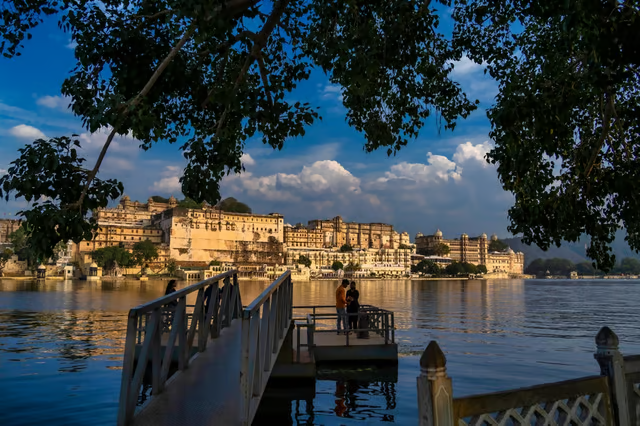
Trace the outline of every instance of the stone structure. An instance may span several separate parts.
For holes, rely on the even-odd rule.
[[[353,251],[344,253],[336,250],[300,248],[299,249],[288,247],[286,253],[286,264],[290,266],[296,266],[298,260],[301,255],[308,257],[311,261],[311,269],[326,269],[330,268],[334,261],[342,262],[345,267],[350,263],[355,264],[359,264],[363,269],[367,265],[374,265],[378,264],[391,265],[399,265],[404,268],[410,268],[412,261],[412,250],[408,249],[357,249]]]
[[[11,219],[0,219],[0,244],[9,244],[9,236],[19,228],[21,224],[21,220]]]
[[[187,209],[176,207],[153,216],[152,225],[162,230],[163,242],[168,245],[170,257],[180,261],[210,261],[215,260],[240,264],[282,264],[284,260],[283,246],[284,232],[283,216],[277,213],[265,215],[224,212],[207,206],[202,209]]]
[[[449,248],[451,252],[447,255],[451,260],[459,262],[465,262],[477,265],[486,265],[488,273],[497,272],[503,272],[518,275],[523,274],[524,266],[524,254],[520,252],[516,253],[509,249],[504,252],[489,252],[489,242],[486,234],[471,238],[467,234],[463,233],[460,238],[452,239],[444,239],[441,231],[437,230],[433,235],[425,235],[418,233],[415,238],[416,252],[422,255],[428,255],[432,254],[432,250],[440,244],[446,244]],[[491,240],[498,240],[495,234],[491,236]]]
[[[503,272],[503,273],[520,275],[524,273],[524,254],[521,252],[514,252],[510,247],[504,252],[490,252],[487,257],[487,261],[486,265],[488,273],[498,273]]]
[[[321,231],[323,235],[323,246],[327,248],[336,247],[340,247],[345,244],[348,244],[355,248],[367,249],[371,248],[376,249],[398,248],[401,244],[410,245],[408,233],[404,232],[401,234],[395,232],[392,225],[379,223],[368,223],[344,222],[341,216],[337,216],[332,219],[324,220],[312,220],[308,222],[308,229]]]
[[[323,248],[324,242],[324,234],[322,230],[318,229],[311,229],[301,226],[292,226],[288,224],[285,224],[284,229],[284,235],[283,240],[285,247]]]

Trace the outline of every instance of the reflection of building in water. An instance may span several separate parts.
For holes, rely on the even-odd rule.
[[[447,331],[484,334],[502,333],[506,329],[510,327],[509,323],[524,318],[524,280],[462,280],[456,281],[439,282],[435,290],[437,320]]]

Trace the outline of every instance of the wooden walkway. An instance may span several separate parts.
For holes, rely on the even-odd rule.
[[[239,424],[240,414],[240,383],[241,319],[235,319],[231,326],[222,330],[219,337],[209,340],[206,351],[202,352],[193,360],[188,369],[181,372],[167,387],[165,391],[153,399],[136,415],[133,425],[138,426],[170,426],[195,425],[200,426],[235,425]]]

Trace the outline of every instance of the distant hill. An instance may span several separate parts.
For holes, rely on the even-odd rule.
[[[575,263],[590,261],[586,256],[585,243],[581,241],[574,243],[563,242],[561,247],[552,246],[545,252],[536,245],[529,246],[523,243],[519,237],[502,239],[516,252],[523,252],[525,256],[525,267],[534,260],[539,258],[543,259],[558,258],[562,258],[567,259]],[[636,258],[640,260],[640,254],[634,252],[624,240],[624,234],[620,233],[616,239],[612,244],[612,246],[617,262],[626,257]]]

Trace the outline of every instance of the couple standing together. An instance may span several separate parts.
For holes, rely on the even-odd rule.
[[[345,334],[349,333],[349,329],[354,330],[358,329],[359,295],[355,281],[351,281],[350,284],[348,279],[343,279],[341,284],[336,291],[337,326],[337,330],[338,334]],[[347,291],[347,287],[351,288]]]

